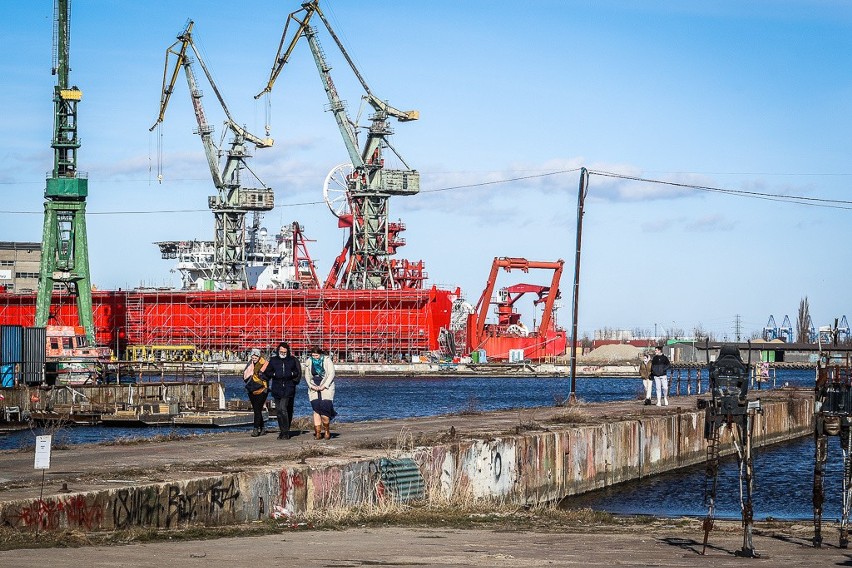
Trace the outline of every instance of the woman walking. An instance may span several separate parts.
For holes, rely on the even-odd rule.
[[[309,389],[308,393],[313,412],[313,420],[316,439],[330,439],[330,422],[336,415],[333,405],[335,386],[334,382],[335,374],[335,369],[330,357],[326,355],[320,347],[316,347],[311,350],[310,356],[306,363],[304,372]]]
[[[276,354],[270,359],[263,376],[269,380],[269,388],[275,403],[277,420],[279,427],[278,440],[290,438],[290,428],[293,416],[294,398],[297,386],[301,379],[302,371],[299,361],[291,355],[289,344],[283,341],[277,345]]]
[[[255,348],[251,350],[250,359],[244,369],[244,381],[248,395],[254,414],[254,428],[251,436],[255,437],[266,434],[265,423],[263,417],[263,408],[268,396],[268,384],[264,372],[267,366],[267,361],[261,355],[260,350]]]
[[[645,393],[645,398],[644,405],[652,405],[652,394],[653,380],[651,376],[652,371],[651,364],[651,358],[649,354],[645,353],[639,368],[639,373],[642,380]]]

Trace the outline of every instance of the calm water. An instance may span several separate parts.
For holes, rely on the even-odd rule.
[[[754,451],[755,477],[753,499],[756,520],[775,519],[812,519],[814,443],[810,436],[767,448],[759,448]],[[572,508],[587,507],[619,514],[640,514],[664,516],[705,516],[708,508],[703,503],[705,480],[703,463],[693,467],[663,474],[582,495],[565,499],[563,505]],[[826,468],[823,521],[839,520],[841,512],[842,476],[842,455],[837,437],[829,440],[828,457]],[[736,461],[733,457],[725,460],[720,469],[716,503],[718,518],[740,518],[739,481]]]
[[[562,378],[471,378],[435,377],[394,379],[338,377],[335,403],[341,422],[355,422],[384,418],[400,418],[438,415],[470,410],[480,411],[551,406],[570,392],[570,380]],[[755,518],[811,518],[813,443],[810,437],[795,442],[755,451]],[[702,503],[704,483],[703,466],[675,472],[568,500],[568,506],[587,506],[616,513],[647,514],[665,516],[702,515],[707,512]],[[221,430],[161,427],[135,428],[97,427],[69,427],[55,434],[55,443],[72,444],[118,439],[144,438],[159,434],[204,434]],[[609,378],[578,378],[576,385],[577,397],[587,402],[641,399],[641,382],[637,379]],[[729,459],[722,468],[717,496],[718,517],[739,517],[736,463]],[[840,474],[840,452],[836,440],[832,440],[829,450],[825,515],[826,520],[839,516]],[[42,433],[37,429],[0,436],[0,450],[34,446],[35,436]],[[814,371],[778,371],[777,386],[813,386]],[[227,399],[246,398],[240,377],[227,377],[223,379]],[[295,416],[309,416],[310,409],[303,383],[296,397]],[[250,426],[232,428],[236,431],[249,431]]]

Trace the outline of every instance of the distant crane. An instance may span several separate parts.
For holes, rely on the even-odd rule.
[[[819,340],[819,336],[815,327],[812,319],[810,315],[808,315],[807,326],[807,336],[805,339],[806,342],[815,343]]]
[[[763,330],[763,339],[766,341],[771,341],[777,339],[779,335],[779,331],[773,315],[770,315],[767,323]]]
[[[45,192],[45,208],[39,281],[37,295],[35,325],[41,327],[46,326],[50,317],[50,307],[55,283],[63,284],[76,298],[78,319],[90,343],[94,343],[95,337],[85,215],[88,186],[87,175],[77,170],[77,149],[81,146],[77,134],[77,104],[82,98],[82,91],[75,86],[69,86],[70,56],[70,0],[55,0],[53,73],[58,77],[54,91],[54,133],[51,146],[54,150],[54,163],[51,175],[47,180]]]
[[[420,191],[420,174],[412,170],[387,139],[393,132],[388,123],[390,116],[401,122],[418,120],[419,111],[402,111],[383,101],[373,94],[318,5],[318,0],[303,2],[302,7],[288,16],[267,86],[255,98],[271,91],[276,79],[289,59],[300,37],[304,36],[307,40],[329,101],[328,108],[333,114],[350,158],[350,163],[340,165],[331,170],[325,182],[324,197],[329,207],[338,218],[341,226],[350,228],[350,237],[334,264],[326,282],[326,287],[337,286],[352,289],[394,289],[406,286],[421,287],[423,278],[422,264],[394,265],[388,259],[404,241],[397,236],[404,226],[388,222],[388,200],[392,195],[414,195]],[[308,24],[315,13],[320,18],[365,91],[363,98],[372,109],[371,122],[363,148],[359,150],[358,125],[347,116],[345,102],[340,99],[330,74],[330,68],[316,36],[316,29]],[[384,149],[391,149],[406,169],[385,169],[383,154]],[[288,29],[292,20],[298,28],[291,40],[287,42]],[[412,266],[421,272],[411,273]]]
[[[778,337],[784,341],[789,343],[795,341],[794,331],[789,316],[786,314],[778,331]]]
[[[246,263],[246,234],[245,217],[247,212],[268,211],[274,209],[274,191],[263,184],[247,165],[246,158],[250,157],[245,144],[250,141],[257,149],[273,146],[273,140],[269,138],[262,139],[248,132],[234,120],[208,69],[196,47],[192,37],[192,30],[194,22],[190,20],[182,33],[177,36],[177,41],[166,50],[166,55],[159,115],[151,130],[162,122],[181,67],[184,69],[198,126],[197,133],[201,138],[210,170],[218,195],[208,197],[208,205],[215,217],[213,279],[226,288],[247,288]],[[233,134],[221,174],[219,170],[219,159],[224,152],[217,147],[212,138],[214,129],[207,121],[201,99],[203,94],[197,85],[190,58],[187,53],[188,48],[192,49],[226,116],[225,125]],[[243,169],[250,171],[264,188],[242,188],[240,174]],[[169,55],[177,57],[169,79]],[[259,221],[257,217],[251,231],[256,231]]]
[[[849,341],[850,337],[850,327],[845,314],[841,319],[839,325],[837,325],[837,339],[838,343],[843,344]]]

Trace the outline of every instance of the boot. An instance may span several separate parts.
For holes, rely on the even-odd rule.
[[[319,439],[318,440],[322,438],[321,427],[322,426],[316,425],[314,426],[315,434],[315,439]]]
[[[329,439],[331,438],[330,429],[330,423],[327,422],[323,424],[324,433],[324,437],[325,439]]]
[[[260,434],[260,430],[256,428],[254,428],[251,434],[251,437],[258,437]]]

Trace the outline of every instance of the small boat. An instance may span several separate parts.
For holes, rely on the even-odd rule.
[[[79,411],[30,411],[30,418],[35,424],[43,426],[46,425],[78,425],[85,426],[96,425],[100,423],[101,414],[99,412]]]
[[[178,404],[141,404],[129,409],[121,410],[117,410],[111,413],[101,415],[101,424],[109,426],[147,426],[165,424],[171,424],[173,417],[178,414]]]
[[[253,424],[253,411],[246,411],[218,410],[220,411],[212,411],[182,412],[173,417],[172,422],[175,426],[202,427],[224,427],[250,425]],[[264,409],[263,413],[265,422],[268,418],[268,412]]]

